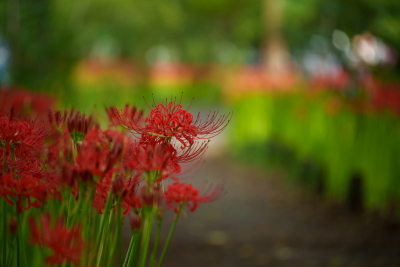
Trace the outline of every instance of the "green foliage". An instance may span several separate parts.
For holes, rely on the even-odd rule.
[[[363,185],[365,206],[369,208],[386,208],[394,202],[400,201],[399,173],[398,160],[400,153],[400,125],[396,116],[389,113],[355,113],[343,101],[342,108],[334,112],[328,111],[330,102],[323,96],[308,96],[300,94],[288,94],[284,96],[269,95],[245,98],[236,104],[234,109],[235,119],[231,126],[233,130],[231,136],[232,146],[236,155],[246,155],[248,162],[259,163],[260,159],[266,164],[278,164],[288,168],[294,180],[319,190],[323,186],[325,195],[336,199],[347,200],[352,177],[355,173],[360,174]],[[255,117],[259,120],[257,124],[252,123],[251,117]],[[261,101],[264,105],[258,105]]]
[[[113,1],[106,0],[74,2],[58,0],[55,5],[55,12],[59,14],[60,18],[70,18],[71,26],[76,27],[74,38],[78,39],[83,51],[89,52],[94,43],[102,36],[108,36],[115,40],[121,55],[128,56],[143,57],[146,51],[153,46],[162,44],[181,52],[180,58],[187,61],[205,62],[213,59],[213,49],[216,43],[227,40],[243,45],[248,45],[261,38],[260,23],[261,15],[259,11],[260,0],[253,0],[249,3],[237,0],[203,1],[191,1],[175,0],[167,1],[155,0],[151,1],[139,0],[129,1],[125,0]]]
[[[0,2],[0,30],[9,40],[13,51],[13,78],[16,83],[32,88],[39,88],[51,84],[62,84],[68,80],[71,67],[81,58],[93,52],[101,52],[110,56],[131,58],[139,64],[144,64],[150,48],[162,45],[174,53],[172,60],[180,60],[188,62],[212,62],[216,60],[217,50],[226,50],[226,43],[235,49],[261,49],[266,31],[263,16],[263,10],[267,0],[251,0],[247,1],[235,0],[171,0],[167,1],[157,0],[79,0],[68,1],[62,0],[38,0],[34,1],[24,0],[17,1],[6,0]],[[308,45],[311,35],[318,34],[330,38],[334,29],[341,29],[351,36],[367,30],[382,38],[400,51],[400,24],[398,17],[400,10],[400,2],[396,0],[339,0],[335,1],[323,0],[282,0],[283,23],[281,28],[291,50],[300,50]],[[231,59],[226,63],[246,60],[230,55]]]
[[[5,23],[1,23],[1,32],[5,37],[9,44],[12,52],[12,70],[14,83],[24,86],[30,86],[37,89],[47,82],[57,80],[67,80],[68,72],[74,62],[77,58],[73,41],[73,32],[61,26],[61,20],[55,20],[55,14],[52,8],[51,1],[46,0],[30,1],[23,0],[19,1],[6,0],[1,3],[0,8],[0,20]]]

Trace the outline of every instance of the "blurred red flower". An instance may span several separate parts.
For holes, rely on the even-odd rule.
[[[10,154],[10,149],[13,149],[17,158],[31,157],[32,156],[38,157],[43,151],[45,138],[49,136],[49,131],[45,130],[45,128],[38,126],[36,128],[34,123],[29,123],[25,121],[19,121],[14,115],[14,111],[12,108],[9,115],[3,114],[0,113],[0,142],[1,146],[5,147],[7,156],[11,155]]]
[[[47,256],[45,260],[47,264],[56,265],[67,263],[72,263],[76,265],[79,265],[81,255],[84,245],[83,239],[81,237],[81,227],[78,225],[68,229],[65,225],[63,218],[59,218],[54,226],[51,225],[51,219],[49,214],[41,215],[40,226],[38,227],[36,220],[32,217],[29,218],[29,223],[31,235],[30,242],[38,245],[45,246],[53,250],[53,254]]]
[[[21,213],[23,209],[27,210],[31,207],[41,208],[43,203],[47,196],[49,187],[39,178],[29,175],[17,177],[19,179],[15,179],[13,173],[6,173],[1,176],[0,185],[0,196],[4,198],[9,204],[14,205],[14,202],[17,204],[17,209],[18,213]],[[23,207],[23,201],[24,197],[27,201],[26,207]],[[13,201],[14,197],[17,201]]]

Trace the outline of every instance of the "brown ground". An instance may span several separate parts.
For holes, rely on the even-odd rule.
[[[216,202],[202,204],[196,212],[184,214],[181,218],[165,260],[164,267],[204,267],[291,266],[296,267],[307,266],[336,267],[340,266],[379,267],[400,266],[400,228],[372,215],[351,214],[344,206],[332,204],[318,196],[284,180],[282,174],[263,171],[254,167],[241,165],[226,156],[221,156],[206,161],[196,176],[205,178],[209,181],[224,182],[226,194]],[[169,226],[166,218],[165,227]]]

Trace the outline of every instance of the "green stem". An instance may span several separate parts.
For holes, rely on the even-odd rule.
[[[88,183],[82,183],[78,186],[80,187],[78,195],[78,201],[70,201],[69,204],[69,208],[67,220],[67,226],[71,227],[73,225],[82,220],[82,218],[87,218],[87,213],[90,206],[91,208],[91,203],[93,203],[93,198],[95,189],[93,185],[92,189]],[[86,193],[89,192],[89,199],[86,198]],[[70,198],[70,199],[74,200],[74,198],[72,194]]]
[[[24,218],[22,218],[22,214],[17,213],[18,225],[17,237],[18,239],[19,244],[18,249],[20,253],[19,257],[21,258],[22,266],[27,266],[26,255],[24,243],[25,237],[24,239],[24,234],[22,226],[22,222],[24,221]],[[18,260],[19,262],[19,259]]]
[[[122,228],[121,209],[121,202],[118,203],[117,212],[117,221],[116,219],[117,227],[117,243],[115,247],[116,249],[117,247],[117,266],[121,266],[122,264]]]
[[[98,244],[99,243],[101,238],[102,238],[103,229],[104,227],[106,214],[105,214],[109,209],[109,208],[111,201],[111,194],[110,194],[105,205],[105,209],[104,214],[101,214],[100,225],[100,230],[96,238],[96,244]]]
[[[88,214],[88,220],[85,236],[86,236],[87,244],[89,244],[89,242],[91,235],[90,236],[91,231],[92,219],[92,207],[90,206]],[[90,255],[90,248],[88,247],[87,246],[87,250],[85,254],[86,260],[85,258],[86,266],[89,266]]]
[[[117,228],[116,229],[115,233],[114,233],[110,235],[111,237],[109,241],[110,241],[108,247],[110,247],[108,255],[108,266],[113,266],[113,262],[115,266],[115,260],[116,262],[116,266],[121,266],[122,256],[121,230],[122,226],[121,211],[121,200],[117,200],[116,203],[117,209],[116,213],[116,217],[112,225],[113,229]]]
[[[18,267],[22,266],[20,264],[20,239],[18,235],[17,238],[17,248],[16,255],[17,267]]]
[[[163,262],[168,248],[175,230],[180,214],[184,203],[181,203],[179,206],[178,212],[176,213],[173,224],[171,227],[170,231],[165,244],[163,250],[161,254],[160,259],[157,265],[157,267],[161,267]]]
[[[84,235],[86,238],[88,246],[89,246],[89,241],[91,238],[91,229],[93,217],[92,206],[94,195],[95,190],[95,186],[93,184],[91,189],[90,196],[88,200],[84,210],[82,213],[83,216],[86,216],[87,213],[87,224]],[[86,266],[89,266],[90,254],[90,248],[88,247],[86,247],[86,251],[83,262],[85,262]]]
[[[2,199],[3,219],[3,240],[2,259],[2,266],[8,266],[6,265],[7,263],[6,261],[7,257],[7,250],[8,244],[7,240],[8,240],[7,236],[8,232],[7,225],[7,204],[4,198]],[[7,169],[6,165],[7,161],[6,149],[4,146],[3,165],[3,177],[6,173]]]
[[[128,249],[124,262],[123,267],[127,267],[130,261],[130,260],[134,245],[135,245],[135,240],[137,236],[137,235],[136,231],[132,233],[132,235]]]
[[[71,223],[71,209],[72,201],[74,200],[72,200],[74,196],[70,192],[68,202],[66,210],[67,211],[66,218],[66,226],[68,227],[72,226],[70,225]]]
[[[163,218],[159,215],[157,223],[157,227],[156,238],[154,244],[152,253],[151,257],[150,264],[151,267],[155,266],[155,260],[157,252],[159,241],[161,233],[162,220]]]
[[[134,232],[135,238],[134,236],[134,241],[132,249],[132,252],[129,258],[129,260],[127,266],[130,267],[136,267],[137,265],[140,249],[140,247],[142,236],[139,230],[135,230]]]
[[[14,253],[15,237],[14,237],[11,243],[11,247],[10,245],[11,250],[8,252],[7,261],[7,265],[3,265],[6,266],[13,266],[12,264],[14,259],[15,253]]]
[[[2,255],[3,253],[2,262],[2,266],[7,266],[6,263],[7,256],[8,238],[7,219],[7,204],[5,200],[3,199],[2,199],[3,217],[3,244]]]
[[[113,214],[112,209],[107,209],[110,213],[108,223],[106,227],[103,224],[102,236],[99,248],[99,255],[98,253],[97,259],[98,261],[96,266],[99,267],[102,260],[103,248],[104,250],[104,245],[106,242],[107,236],[106,238],[105,232],[108,232],[110,224],[111,224],[112,219],[114,212]]]
[[[144,217],[143,237],[141,241],[141,252],[139,264],[140,267],[144,267],[146,263],[148,250],[149,246],[152,227],[154,215],[154,209],[155,208],[151,207],[151,210],[142,214],[146,215]]]

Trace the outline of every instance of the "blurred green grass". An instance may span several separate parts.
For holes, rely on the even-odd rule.
[[[376,209],[387,210],[394,207],[399,210],[400,192],[400,186],[399,182],[400,170],[398,162],[400,155],[400,124],[397,117],[390,113],[357,113],[346,107],[337,110],[334,114],[329,112],[329,102],[325,96],[310,97],[300,94],[270,95],[247,97],[237,102],[234,108],[235,117],[231,139],[234,154],[241,160],[255,163],[261,166],[286,168],[292,180],[310,187],[318,191],[324,190],[324,194],[332,199],[347,201],[351,192],[352,179],[358,174],[362,180],[363,203],[367,209]]]

